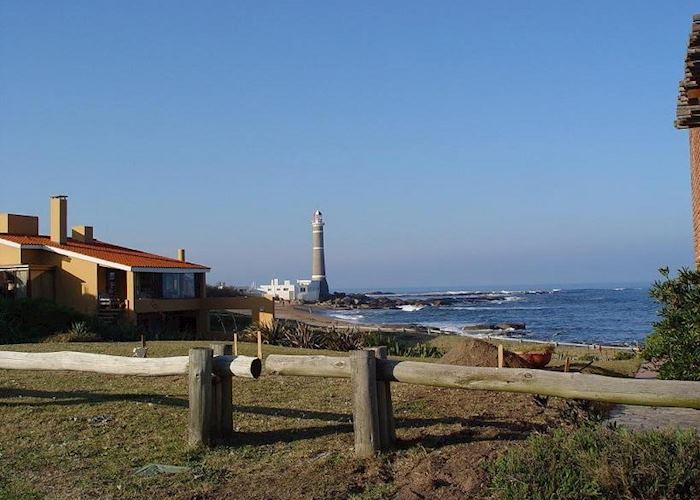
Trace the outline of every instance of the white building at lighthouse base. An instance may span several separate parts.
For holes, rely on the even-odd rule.
[[[270,284],[259,286],[258,289],[266,298],[288,301],[318,302],[320,294],[320,284],[318,281],[306,280],[297,280],[293,282],[290,280],[281,280],[276,278],[271,280]]]

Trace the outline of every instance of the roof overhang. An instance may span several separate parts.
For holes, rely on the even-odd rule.
[[[133,272],[173,273],[185,273],[200,272],[205,273],[210,271],[210,268],[178,268],[135,266],[130,266],[94,257],[64,249],[47,245],[27,244],[22,244],[0,238],[0,244],[21,249],[26,249],[43,250],[70,257],[80,259],[100,265],[104,267]]]

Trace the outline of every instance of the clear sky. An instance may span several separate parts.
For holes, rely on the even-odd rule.
[[[638,282],[654,279],[659,265],[679,266],[692,264],[687,132],[673,129],[675,102],[692,15],[700,6],[692,1],[366,1],[74,1],[0,1],[0,211],[40,215],[47,232],[48,196],[57,193],[69,194],[69,224],[94,224],[97,238],[173,256],[179,246],[187,248],[189,259],[213,267],[208,280],[241,284],[310,276],[310,216],[317,207],[325,213],[327,270],[331,288],[532,283]]]

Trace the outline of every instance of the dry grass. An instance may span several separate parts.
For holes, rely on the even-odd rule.
[[[349,380],[264,376],[257,380],[234,379],[235,425],[237,431],[233,443],[210,450],[191,450],[186,447],[187,382],[185,377],[142,378],[81,373],[0,371],[0,498],[342,498],[354,495],[377,499],[394,493],[405,499],[419,495],[463,498],[484,490],[482,462],[534,432],[566,425],[561,413],[567,404],[556,399],[543,409],[530,396],[500,393],[475,392],[392,384],[400,447],[394,454],[363,462],[353,456]],[[135,344],[123,343],[31,344],[2,347],[16,350],[41,352],[68,350],[129,355]],[[184,355],[190,348],[207,342],[149,342],[149,356]],[[147,477],[133,475],[134,469],[150,463],[191,466],[191,472]],[[309,352],[266,346],[263,352]],[[241,354],[255,355],[255,345],[243,344]]]
[[[590,373],[611,376],[631,377],[637,372],[641,364],[640,356],[625,360],[614,360],[615,355],[621,351],[617,349],[605,349],[601,351],[582,347],[566,346],[558,345],[555,350],[551,361],[547,366],[552,369],[563,371],[566,356],[570,358],[570,370],[579,370],[585,367],[584,373]],[[531,351],[543,351],[546,344],[492,339],[483,339],[495,344],[503,344],[505,349],[518,352]],[[430,343],[446,351],[460,342],[465,338],[455,335],[445,335],[433,339]]]

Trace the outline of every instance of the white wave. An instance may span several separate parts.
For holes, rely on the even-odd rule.
[[[474,306],[452,306],[450,307],[445,307],[440,309],[451,310],[473,310],[477,311],[481,310],[490,311],[499,311],[522,310],[539,310],[550,309],[550,307],[540,306],[525,306],[503,307]]]
[[[330,314],[330,316],[338,319],[349,321],[358,321],[364,318],[364,316],[363,315],[355,314],[357,315],[350,314],[332,313],[334,314]]]
[[[419,311],[425,308],[426,306],[427,305],[413,304],[408,304],[406,305],[402,305],[396,306],[400,309],[405,312],[414,312]]]
[[[615,288],[612,290],[617,291],[623,291],[627,289],[625,288]]]
[[[556,288],[555,288],[551,290],[551,293],[556,293],[562,291],[562,289]]]

